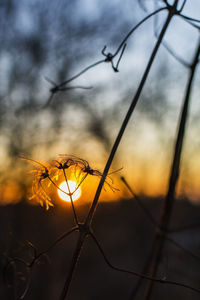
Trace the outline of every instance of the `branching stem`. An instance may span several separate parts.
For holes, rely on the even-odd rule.
[[[93,216],[98,203],[99,197],[104,184],[105,180],[110,168],[116,152],[117,150],[125,130],[134,110],[144,86],[155,57],[160,46],[169,24],[174,14],[173,11],[169,10],[167,18],[154,48],[148,63],[142,78],[137,91],[134,97],[120,129],[118,134],[111,151],[102,176],[98,187],[91,207],[86,220],[87,224],[91,224]]]

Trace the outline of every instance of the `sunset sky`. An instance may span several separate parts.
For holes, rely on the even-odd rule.
[[[1,104],[0,163],[1,167],[0,194],[2,204],[15,203],[26,197],[25,190],[30,194],[30,187],[33,176],[28,173],[34,166],[20,159],[21,156],[44,162],[58,158],[59,154],[74,155],[87,160],[93,169],[103,171],[108,155],[126,112],[132,100],[156,40],[154,33],[154,25],[160,28],[166,16],[166,12],[161,12],[156,21],[152,18],[142,25],[128,41],[127,46],[119,66],[119,73],[114,73],[109,63],[103,63],[91,69],[70,83],[69,86],[81,86],[92,89],[74,89],[58,93],[48,107],[44,107],[50,95],[49,90],[52,86],[48,80],[58,83],[70,78],[91,64],[102,59],[101,49],[107,44],[106,51],[113,53],[129,30],[147,14],[138,4],[133,5],[132,1],[124,1],[123,7],[120,1],[85,1],[83,6],[76,0],[70,5],[60,1],[55,10],[53,2],[49,7],[48,1],[37,6],[32,2],[21,1],[14,7],[6,8],[2,13],[2,23],[7,32],[0,32],[3,42],[3,49],[0,55],[1,69],[0,79],[1,85]],[[168,181],[179,117],[189,74],[188,70],[173,58],[162,45],[155,61],[138,104],[125,133],[113,163],[111,172],[123,168],[112,175],[113,186],[120,190],[113,193],[108,186],[102,193],[102,200],[109,201],[131,196],[120,181],[120,176],[124,176],[137,194],[152,196],[166,195]],[[189,121],[187,127],[177,194],[189,197],[193,201],[199,201],[200,141],[199,135],[200,123],[199,119],[200,107],[199,103],[200,91],[199,69],[192,92]],[[165,41],[186,62],[191,63],[198,41],[198,30],[182,20],[175,17],[165,37]],[[88,176],[84,183],[79,201],[91,201],[93,197],[100,177]],[[187,1],[184,13],[194,18],[198,16],[196,7],[200,5],[199,0]],[[146,8],[149,13],[154,9],[150,3]]]

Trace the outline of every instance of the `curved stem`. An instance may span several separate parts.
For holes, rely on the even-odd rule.
[[[46,254],[48,252],[53,248],[61,241],[75,231],[79,230],[78,229],[77,225],[76,227],[73,228],[67,232],[66,232],[63,234],[52,243],[50,247],[49,245],[49,248],[43,251],[34,257],[33,261],[29,264],[30,269],[36,261],[42,256]]]
[[[123,273],[127,273],[138,277],[156,282],[163,284],[168,284],[177,286],[184,287],[198,293],[200,293],[200,289],[198,289],[186,284],[174,281],[163,279],[153,277],[143,274],[137,272],[132,270],[129,270],[121,268],[115,266],[110,262],[105,254],[105,253],[100,244],[93,233],[90,233],[94,241],[103,257],[105,261],[108,266],[116,271],[122,272]]]
[[[161,8],[160,8],[150,14],[143,19],[132,28],[120,44],[113,56],[114,57],[118,54],[120,50],[126,42],[131,35],[132,35],[135,30],[147,20],[153,16],[161,11],[165,10],[166,8],[167,10],[167,7],[163,7]]]

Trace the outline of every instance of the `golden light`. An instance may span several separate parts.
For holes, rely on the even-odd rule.
[[[68,180],[68,187],[66,181],[62,182],[59,186],[60,190],[58,189],[57,191],[59,196],[62,200],[71,202],[70,196],[65,193],[73,193],[72,198],[73,201],[77,200],[80,196],[81,195],[81,191],[80,186],[76,191],[77,185],[76,181]],[[69,190],[68,188],[69,185]],[[62,192],[63,191],[65,192]]]

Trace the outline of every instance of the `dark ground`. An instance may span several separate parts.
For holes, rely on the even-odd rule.
[[[6,275],[11,287],[6,287],[3,278],[3,271],[8,258],[19,257],[30,263],[33,251],[31,247],[27,245],[27,241],[31,242],[39,253],[49,247],[56,238],[73,226],[73,219],[70,207],[55,207],[47,211],[38,206],[31,206],[24,203],[0,207],[1,229],[0,233],[1,249],[1,276],[0,299],[5,300],[14,299],[13,274],[11,266],[7,269]],[[154,235],[154,227],[134,201],[130,200],[122,200],[114,203],[100,203],[97,209],[93,224],[93,229],[97,238],[101,243],[109,260],[116,266],[141,272],[150,251]],[[73,281],[68,299],[79,299],[83,300],[94,299],[130,299],[130,294],[137,281],[136,277],[112,270],[106,264],[98,249],[92,240],[88,238],[84,246]],[[47,256],[43,256],[39,264],[34,265],[31,272],[31,283],[27,294],[24,299],[33,300],[58,300],[68,271],[78,233],[74,233],[53,248]],[[200,287],[199,272],[200,261],[167,241],[163,258],[161,263],[158,277],[185,283],[198,288]],[[177,228],[186,225],[199,223],[200,206],[195,206],[185,200],[176,203],[170,228]],[[200,295],[185,288],[167,285],[155,284],[152,299],[190,299],[195,300],[199,299]],[[200,226],[171,234],[171,237],[184,247],[198,256],[200,251]],[[158,221],[161,203],[161,199],[143,199],[146,205]],[[27,279],[26,271],[22,263],[16,263],[16,270],[22,273],[20,283],[16,290],[17,296],[22,292],[24,283]],[[79,205],[79,216],[83,217],[87,213],[88,207]],[[144,281],[136,299],[141,299],[147,282]]]

